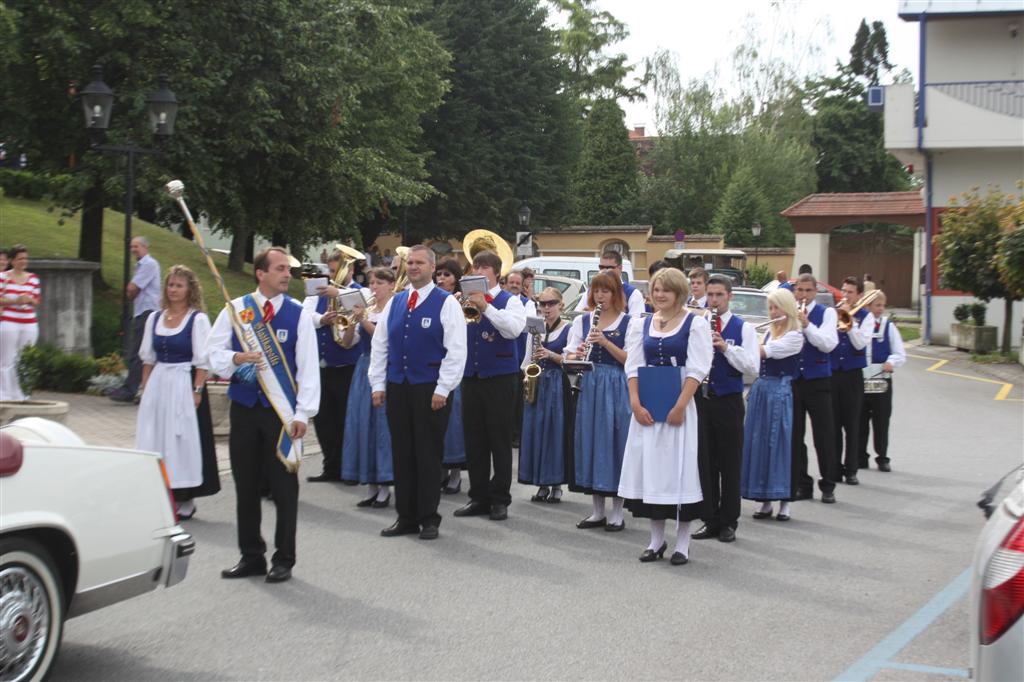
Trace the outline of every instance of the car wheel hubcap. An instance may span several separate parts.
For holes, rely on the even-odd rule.
[[[36,574],[21,566],[12,566],[0,570],[0,681],[26,679],[45,653],[50,626],[51,615],[45,588]]]

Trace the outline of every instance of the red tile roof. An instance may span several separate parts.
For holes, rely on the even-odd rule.
[[[916,191],[904,192],[840,193],[811,194],[781,212],[783,216],[790,218],[838,216],[847,217],[856,216],[873,217],[871,216],[924,215],[924,208],[920,193]]]

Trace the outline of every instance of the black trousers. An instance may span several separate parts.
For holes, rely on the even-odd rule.
[[[863,370],[857,369],[849,371],[834,370],[831,378],[835,451],[837,479],[842,474],[849,476],[856,474],[858,467],[859,446],[860,442],[859,434],[862,404],[864,392]]]
[[[471,500],[490,505],[509,505],[511,501],[510,489],[512,480],[512,440],[516,398],[519,372],[487,378],[465,377],[462,382],[462,401],[463,425],[470,485],[468,495]]]
[[[830,492],[834,491],[837,475],[834,448],[834,434],[830,376],[818,379],[798,379],[792,382],[794,404],[792,454],[793,458],[792,472],[794,493],[799,491],[808,492],[813,491],[813,480],[808,473],[808,453],[804,441],[806,430],[806,417],[810,416],[814,447],[816,452],[820,478],[817,484],[822,492]]]
[[[520,370],[517,384],[516,393],[516,398],[514,402],[515,412],[513,424],[513,433],[512,442],[518,448],[521,439],[521,435],[524,411],[524,390],[523,381],[525,377],[524,372]]]
[[[337,367],[321,367],[320,372],[320,381],[321,391],[318,413],[313,419],[314,428],[323,454],[322,474],[339,480],[341,472],[342,451],[348,395],[354,371],[354,364]]]
[[[121,389],[133,395],[138,391],[141,382],[142,368],[142,363],[139,353],[145,330],[145,326],[150,315],[154,311],[146,311],[133,318],[131,325],[131,349],[128,361],[128,375]]]
[[[709,529],[718,530],[724,527],[737,528],[740,511],[740,478],[743,444],[745,407],[741,393],[731,395],[703,397],[698,390],[696,398],[699,440],[698,455],[699,474],[704,497],[700,518]]]
[[[271,563],[291,568],[295,564],[298,487],[298,474],[288,472],[276,455],[276,448],[282,425],[274,409],[258,404],[250,408],[233,401],[230,408],[231,428],[229,438],[229,450],[232,473],[235,485],[239,548],[243,559],[255,562],[265,562],[266,545],[261,535],[261,484],[265,479],[269,484],[276,510],[275,551]]]
[[[396,506],[399,522],[406,525],[440,525],[441,517],[437,512],[441,493],[438,483],[441,479],[444,443],[452,402],[450,395],[443,409],[435,411],[430,407],[436,384],[388,383],[386,391],[386,411],[392,444]]]
[[[885,393],[871,394],[864,394],[864,401],[860,421],[859,444],[859,464],[865,469],[868,465],[869,457],[867,449],[869,431],[873,429],[873,442],[877,463],[889,463],[888,455],[889,427],[892,410],[892,383],[891,379],[886,379],[889,388]]]

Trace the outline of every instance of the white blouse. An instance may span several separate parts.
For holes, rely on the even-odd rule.
[[[584,342],[585,338],[583,331],[583,321],[584,317],[590,317],[592,321],[593,311],[588,311],[581,315],[577,316],[573,319],[564,353],[576,352],[577,348]],[[619,313],[611,324],[601,331],[607,331],[616,329],[620,324],[625,313]],[[602,313],[602,318],[608,314]]]
[[[775,339],[771,338],[770,332],[766,332],[765,339],[765,354],[766,358],[777,359],[782,359],[800,353],[802,349],[804,341],[804,334],[800,331],[792,330],[785,333],[782,337]]]
[[[192,365],[198,369],[210,370],[207,354],[207,343],[211,329],[211,324],[206,314],[200,311],[191,311],[190,315],[186,315],[174,328],[168,328],[165,324],[164,310],[156,310],[151,315],[157,315],[156,334],[160,336],[172,336],[182,331],[191,316],[195,317],[192,330]],[[157,361],[156,353],[153,344],[153,328],[152,317],[146,319],[143,341],[138,352],[143,364],[155,365]]]
[[[684,380],[692,377],[700,384],[709,373],[713,358],[713,349],[708,321],[703,317],[689,313],[675,326],[669,330],[658,331],[652,321],[649,333],[652,338],[666,338],[677,334],[688,317],[693,319],[689,332]],[[627,357],[625,367],[627,379],[638,377],[638,368],[648,365],[643,345],[645,318],[633,318],[629,325],[626,342]]]

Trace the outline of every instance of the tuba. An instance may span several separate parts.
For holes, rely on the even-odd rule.
[[[402,291],[408,286],[409,282],[407,271],[406,263],[410,249],[410,247],[404,246],[398,246],[395,250],[395,256],[397,263],[395,270],[396,279],[393,292],[398,293]]]
[[[512,251],[507,241],[494,232],[484,229],[476,229],[468,232],[463,239],[463,254],[471,266],[476,255],[484,251],[489,251],[496,254],[501,262],[501,270],[497,275],[502,276],[507,274],[511,269],[514,260]],[[480,311],[470,304],[467,299],[463,301],[463,312],[468,324],[479,322],[481,315]]]
[[[848,311],[847,310],[837,309],[837,330],[840,332],[849,332],[852,328],[854,324],[854,315],[870,303],[882,293],[881,289],[875,289],[868,292],[861,297],[857,305],[856,305]]]
[[[343,288],[346,275],[354,263],[361,260],[365,260],[365,255],[352,247],[339,243],[334,246],[335,251],[340,252],[341,256],[336,273],[332,281],[332,285],[339,289]],[[342,345],[342,340],[345,330],[352,324],[351,311],[339,308],[338,297],[332,297],[328,303],[327,311],[338,313],[332,326],[332,338],[338,345]]]

